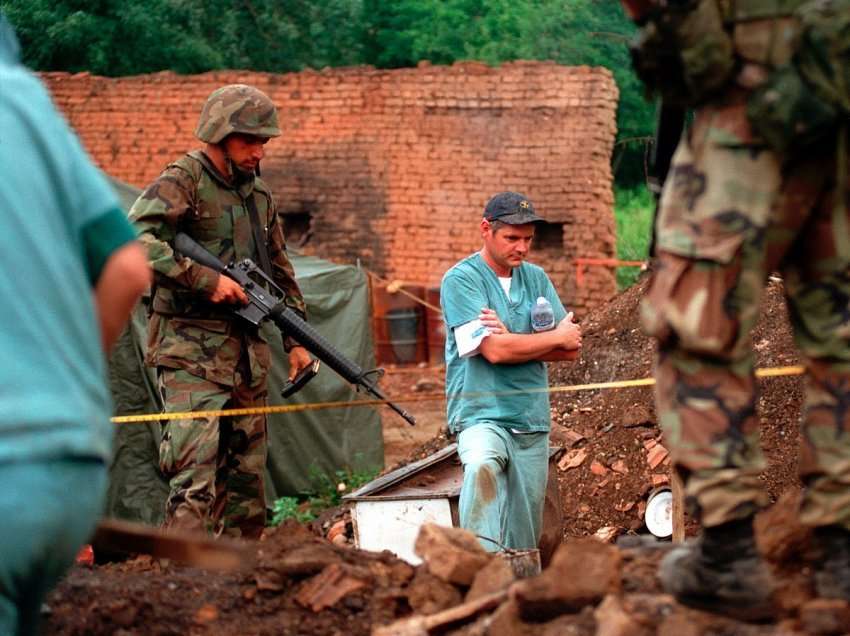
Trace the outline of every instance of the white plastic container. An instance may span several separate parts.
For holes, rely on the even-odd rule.
[[[673,524],[673,517],[672,513],[673,503],[672,491],[669,487],[665,486],[654,489],[648,497],[645,515],[645,522],[648,529],[653,535],[659,538],[666,538],[672,536]]]

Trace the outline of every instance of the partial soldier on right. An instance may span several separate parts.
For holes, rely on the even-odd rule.
[[[671,551],[661,564],[663,586],[683,603],[753,620],[773,615],[771,576],[754,543],[753,517],[768,502],[758,477],[765,464],[759,445],[752,334],[767,276],[776,270],[782,274],[794,335],[807,367],[800,470],[805,489],[800,517],[811,529],[821,556],[815,564],[815,583],[818,596],[850,600],[850,177],[848,166],[850,115],[850,0],[683,0],[677,2],[623,1],[641,28],[634,46],[635,67],[652,92],[695,113],[676,149],[660,201],[657,221],[653,281],[641,311],[646,329],[658,339],[657,411],[677,472],[683,479],[687,504],[700,521],[704,532],[698,540]]]

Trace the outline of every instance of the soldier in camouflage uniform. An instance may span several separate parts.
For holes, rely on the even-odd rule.
[[[776,70],[789,63],[800,22],[794,11],[803,2],[742,0],[719,4],[735,57],[731,75],[721,90],[699,105],[676,150],[658,210],[655,272],[641,312],[646,329],[659,340],[659,355],[656,369],[658,414],[677,472],[684,479],[686,502],[702,521],[703,533],[698,541],[673,550],[662,563],[661,577],[666,589],[685,603],[756,620],[773,615],[771,577],[755,546],[752,516],[768,502],[758,476],[766,466],[759,445],[756,383],[751,339],[766,278],[774,270],[782,273],[796,341],[808,367],[800,468],[805,490],[800,518],[811,527],[822,553],[815,569],[818,595],[850,600],[850,310],[850,199],[847,194],[850,174],[837,153],[835,135],[801,152],[781,152],[767,146],[747,115],[748,101]]]
[[[256,174],[267,139],[280,135],[276,110],[270,99],[258,89],[244,85],[229,85],[214,91],[205,104],[195,134],[206,145],[169,165],[138,199],[129,213],[147,249],[156,276],[148,333],[147,364],[156,367],[166,412],[182,412],[265,406],[266,381],[271,362],[269,346],[258,331],[231,314],[230,307],[248,300],[236,282],[173,251],[173,241],[177,232],[184,232],[224,262],[248,258],[262,264],[263,255],[256,242],[264,243],[273,279],[286,293],[285,303],[304,317],[306,308],[286,253],[282,225],[268,187]],[[265,525],[264,474],[267,452],[265,415],[250,415],[225,418],[212,417],[172,420],[163,426],[159,463],[171,486],[166,506],[165,527],[206,531],[238,537],[257,538]],[[290,378],[311,361],[306,349],[287,339],[283,343],[289,354]]]

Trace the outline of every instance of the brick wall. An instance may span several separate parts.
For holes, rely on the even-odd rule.
[[[616,253],[610,166],[618,91],[609,71],[600,68],[564,67],[552,63],[518,62],[492,68],[475,62],[387,71],[362,67],[293,73],[285,75],[232,71],[182,77],[168,72],[127,78],[104,78],[83,74],[45,73],[42,77],[96,162],[111,175],[142,188],[158,175],[165,165],[183,152],[200,146],[192,135],[202,103],[217,86],[237,82],[253,84],[270,95],[279,108],[283,136],[270,142],[262,169],[289,224],[292,243],[304,240],[303,251],[344,262],[359,261],[383,276],[434,287],[451,263],[481,247],[477,226],[485,202],[494,192],[509,189],[525,192],[551,225],[545,229],[531,260],[545,266],[568,305],[580,313],[612,296],[616,288],[612,270],[591,267],[581,288],[575,286],[571,257],[612,257]]]

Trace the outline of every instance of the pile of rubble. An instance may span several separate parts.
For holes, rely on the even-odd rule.
[[[760,517],[757,524],[758,541],[778,580],[776,618],[771,624],[751,625],[679,605],[660,589],[656,573],[659,560],[671,544],[640,537],[621,537],[615,545],[587,537],[569,539],[559,546],[546,570],[528,577],[533,553],[494,554],[483,551],[474,536],[464,530],[424,525],[415,544],[423,563],[415,567],[387,552],[375,553],[337,546],[291,521],[258,542],[255,562],[239,572],[212,573],[144,558],[118,564],[75,568],[49,599],[47,634],[90,636],[144,634],[154,636],[217,634],[309,634],[313,636],[422,636],[441,633],[459,636],[697,636],[715,634],[794,636],[844,634],[850,622],[850,603],[812,598],[810,534],[796,522],[797,501],[790,495]]]
[[[683,607],[659,589],[655,573],[658,562],[671,544],[635,538],[616,546],[590,538],[569,539],[558,548],[550,565],[538,576],[518,579],[502,555],[488,554],[479,548],[472,535],[462,530],[424,527],[416,545],[435,587],[451,585],[464,594],[463,601],[439,612],[433,607],[418,607],[417,615],[375,629],[372,636],[423,636],[430,634],[529,636],[559,636],[564,634],[606,636],[697,636],[709,634],[764,635],[812,635],[845,634],[850,624],[850,604],[843,601],[812,598],[809,564],[814,554],[809,535],[796,521],[797,498],[790,496],[758,519],[759,544],[771,563],[778,582],[775,620],[769,624],[753,625]]]

